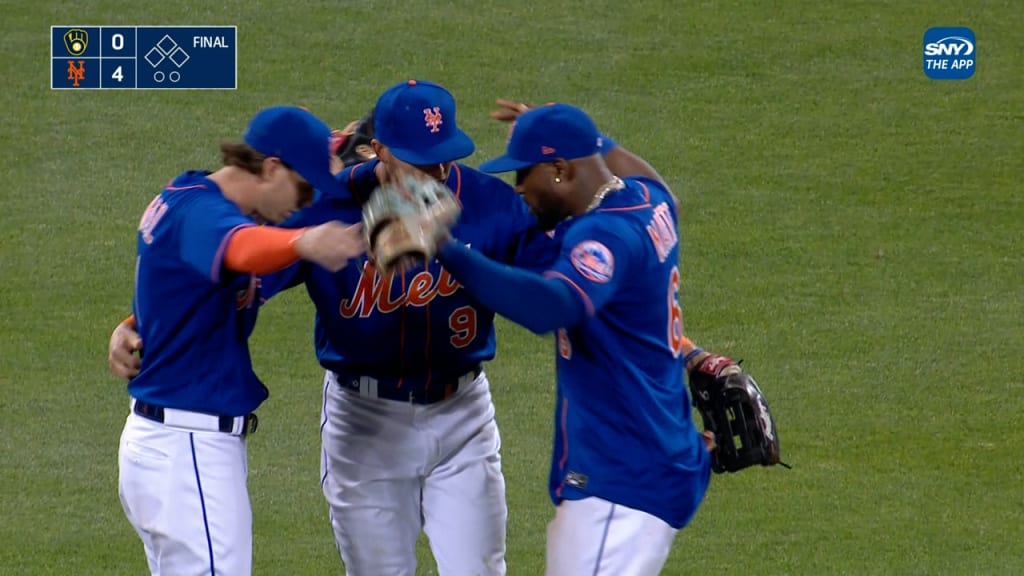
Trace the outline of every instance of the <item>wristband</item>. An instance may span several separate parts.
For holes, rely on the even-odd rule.
[[[684,360],[683,358],[684,368],[688,365],[695,357],[704,352],[704,350],[698,347],[696,347],[684,356]]]

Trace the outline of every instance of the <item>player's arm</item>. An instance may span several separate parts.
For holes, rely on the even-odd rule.
[[[476,299],[485,307],[538,334],[545,334],[561,327],[572,326],[582,322],[588,312],[585,303],[565,282],[496,262],[453,239],[442,246],[437,256],[447,271]]]
[[[108,346],[108,366],[113,375],[124,380],[129,380],[138,374],[141,367],[141,358],[134,353],[142,351],[142,341],[140,336],[135,330],[135,320],[133,314],[120,323],[111,334]]]
[[[383,166],[378,159],[372,159],[365,162],[344,167],[336,176],[343,189],[348,191],[350,195],[361,203],[366,202],[373,190],[377,188],[385,178],[386,174]]]
[[[607,165],[613,174],[622,177],[639,176],[649,178],[658,182],[667,189],[669,188],[658,172],[646,161],[605,136],[602,154]]]
[[[599,270],[592,267],[594,262],[612,263],[616,261],[628,262],[629,243],[616,237],[614,232],[602,230],[599,223],[589,226],[578,226],[566,236],[561,254],[552,267],[542,275],[495,262],[455,241],[447,242],[438,254],[438,258],[455,279],[486,307],[538,334],[547,333],[559,328],[575,326],[592,316],[607,303],[616,291],[621,278],[628,275],[622,270],[615,274],[613,264]],[[588,252],[593,257],[579,261],[578,255],[587,251],[574,248],[595,247],[600,253]],[[580,266],[586,269],[589,263],[590,277],[598,280],[589,279],[579,271]]]

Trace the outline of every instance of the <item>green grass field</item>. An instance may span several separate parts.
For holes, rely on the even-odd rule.
[[[0,234],[0,575],[108,575],[145,573],[143,549],[121,510],[117,495],[117,443],[128,403],[124,386],[108,374],[105,361],[108,333],[130,310],[136,223],[165,180],[187,168],[217,167],[217,142],[238,136],[255,109],[281,103],[302,104],[339,126],[367,111],[384,87],[413,76],[450,86],[460,103],[460,123],[478,142],[472,166],[501,151],[506,130],[486,117],[496,97],[572,102],[589,110],[606,132],[659,167],[681,201],[683,297],[688,335],[708,348],[743,359],[771,400],[791,471],[758,469],[715,479],[696,520],[679,535],[664,574],[853,575],[975,575],[1024,573],[1024,197],[1023,10],[1010,1],[890,2],[739,2],[553,0],[545,2],[435,1],[151,3],[101,0],[88,3],[3,1],[0,137],[3,144]],[[255,529],[255,573],[265,575],[342,574],[318,482],[320,373],[311,348],[312,306],[301,289],[266,306],[253,343],[257,368],[273,391],[249,450]],[[49,26],[64,25],[238,25],[238,91],[49,91]],[[512,576],[542,574],[545,525],[554,512],[546,495],[553,365],[551,342],[502,322],[498,358],[488,366],[502,431],[510,513],[508,563]],[[977,74],[967,81],[930,81],[922,72],[922,35],[931,26],[969,26],[977,35]],[[436,573],[424,544],[420,574]]]

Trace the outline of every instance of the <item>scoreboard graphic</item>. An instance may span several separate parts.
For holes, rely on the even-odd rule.
[[[138,89],[237,90],[237,26],[51,26],[51,89],[60,90],[105,89]]]

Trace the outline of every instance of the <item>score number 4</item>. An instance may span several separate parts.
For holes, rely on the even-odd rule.
[[[115,51],[121,51],[124,47],[124,35],[119,33],[111,35],[111,48]],[[122,82],[124,78],[122,67],[119,64],[110,77],[118,82]]]

